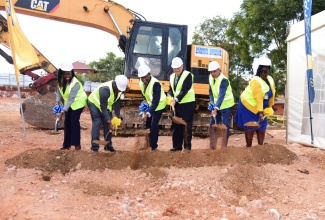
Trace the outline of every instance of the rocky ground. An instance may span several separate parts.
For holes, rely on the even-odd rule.
[[[19,98],[0,98],[0,211],[0,219],[131,219],[146,219],[210,219],[214,220],[249,219],[325,219],[325,204],[324,200],[325,184],[323,180],[325,173],[325,156],[322,150],[295,144],[286,144],[286,129],[268,129],[266,137],[266,145],[257,146],[255,140],[252,148],[245,148],[244,134],[235,134],[231,136],[227,148],[216,150],[208,149],[210,139],[194,137],[191,152],[169,152],[171,145],[171,136],[159,137],[159,151],[139,150],[145,142],[143,137],[112,137],[117,153],[107,153],[101,148],[99,153],[91,153],[90,148],[90,132],[91,122],[89,112],[82,113],[81,122],[83,126],[82,135],[82,151],[62,151],[58,150],[62,143],[64,133],[54,134],[47,130],[41,130],[26,123],[26,136],[23,137],[23,125],[19,110]]]

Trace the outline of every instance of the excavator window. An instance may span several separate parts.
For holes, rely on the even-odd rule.
[[[173,58],[174,58],[178,55],[181,50],[181,42],[182,38],[181,37],[181,33],[179,29],[180,28],[170,27],[169,26],[168,47],[168,65],[170,65]]]
[[[158,28],[142,26],[139,30],[136,40],[133,53],[138,53],[154,55],[161,55],[162,34],[162,29]]]

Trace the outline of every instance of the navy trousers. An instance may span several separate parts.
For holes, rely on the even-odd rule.
[[[172,143],[173,141],[173,148],[178,149],[182,149],[183,143],[185,149],[191,150],[192,130],[193,121],[195,108],[196,108],[196,101],[182,104],[176,103],[175,107],[176,115],[177,117],[181,118],[187,123],[186,130],[184,125],[177,124],[173,122],[172,124],[173,130]]]
[[[150,118],[148,116],[146,123],[146,127],[149,128],[150,128],[150,143],[151,149],[156,149],[158,146],[157,142],[158,144],[159,128],[159,122],[161,118],[162,114],[164,110],[164,109],[157,111],[156,111],[152,114]]]
[[[92,103],[88,101],[87,105],[90,112],[91,118],[92,119],[91,144],[91,150],[98,151],[99,149],[99,145],[94,143],[92,143],[94,139],[95,140],[100,140],[100,135],[101,125],[103,126],[104,134],[104,139],[110,142],[105,146],[108,147],[112,147],[112,135],[110,131],[109,133],[109,128],[107,123],[104,119],[103,115],[97,107]],[[109,112],[110,118],[112,118],[112,112]]]
[[[64,125],[64,138],[63,147],[66,148],[70,148],[72,144],[73,145],[76,146],[80,146],[81,133],[80,130],[80,117],[84,107],[82,107],[82,108],[74,110],[73,111],[70,107],[67,112],[65,112],[64,118],[65,116]]]

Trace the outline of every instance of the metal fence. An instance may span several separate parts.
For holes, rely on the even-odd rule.
[[[0,73],[0,86],[17,86],[15,74],[11,73]],[[29,85],[34,82],[30,76],[22,75],[22,73],[19,77],[19,87],[22,88],[29,88]],[[98,87],[101,83],[97,82],[94,82],[86,81],[83,86],[84,90],[87,92],[91,92]]]

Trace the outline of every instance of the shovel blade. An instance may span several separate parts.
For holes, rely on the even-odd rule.
[[[102,145],[106,145],[111,142],[103,140],[102,140],[93,140],[93,142],[91,143]]]

